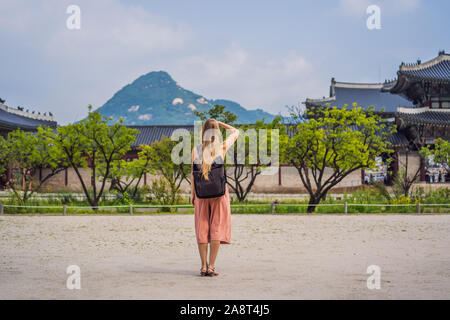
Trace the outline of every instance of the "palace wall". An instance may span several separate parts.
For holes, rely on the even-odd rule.
[[[302,193],[306,192],[296,169],[290,166],[282,166],[272,175],[265,175],[259,174],[256,178],[252,191],[255,193]],[[63,171],[52,177],[45,183],[42,189],[43,192],[72,191],[70,192],[82,192],[82,187],[76,173],[73,169],[69,168],[67,172]],[[353,188],[361,186],[361,171],[358,170],[348,176],[335,187],[339,189],[346,188]],[[90,169],[84,168],[79,168],[80,173],[86,186],[90,187]],[[152,181],[158,177],[154,175],[147,174],[145,179],[141,178],[140,186],[151,185]],[[181,187],[183,193],[190,193],[190,184],[183,180]],[[249,173],[249,177],[243,181],[244,187],[250,181],[251,177]],[[331,169],[325,170],[325,178],[331,174]],[[49,169],[42,169],[42,176],[44,178]],[[229,174],[232,174],[234,168],[228,168]],[[96,181],[97,188],[101,188],[101,183]],[[106,183],[105,188],[109,190],[109,183]],[[35,179],[39,179],[39,173],[37,173]]]
[[[272,175],[258,175],[252,190],[253,193],[275,193],[273,194],[305,193],[306,191],[295,167],[289,166],[282,166]],[[82,188],[76,173],[73,169],[67,169],[67,173],[63,171],[48,180],[45,184],[42,191],[49,192],[62,191],[64,190],[76,192],[82,192]],[[334,189],[336,192],[340,192],[361,186],[362,184],[362,174],[361,170],[357,170],[341,181]],[[420,157],[418,152],[408,152],[408,175],[413,175],[420,166]],[[86,186],[90,187],[90,169],[84,168],[79,169]],[[140,186],[151,185],[152,181],[158,177],[147,173],[145,180],[141,178]],[[406,161],[406,154],[403,152],[399,152],[399,169],[405,167]],[[183,180],[181,187],[183,193],[190,193],[190,184]],[[329,177],[332,172],[331,168],[325,170],[325,178]],[[242,183],[246,185],[252,176],[249,173],[249,177]],[[42,176],[43,178],[49,169],[42,169]],[[229,175],[233,173],[234,168],[228,168]],[[97,188],[100,188],[101,183],[96,181]],[[39,173],[37,173],[35,178],[39,180]],[[104,188],[109,189],[109,182]]]

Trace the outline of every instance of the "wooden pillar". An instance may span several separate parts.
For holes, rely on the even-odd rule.
[[[389,165],[388,172],[387,186],[388,185],[392,185],[394,179],[398,173],[399,169],[399,154],[397,149],[396,148],[393,154],[392,159],[392,160]]]
[[[144,186],[147,186],[147,173],[144,173]]]
[[[281,176],[282,174],[281,165],[279,165],[278,172],[278,185],[281,186],[282,184],[282,176]]]
[[[251,177],[253,180],[254,176],[254,165],[252,165],[251,168]]]
[[[425,163],[425,159],[422,157],[420,157],[420,181],[426,181],[426,176]]]
[[[397,150],[396,149],[394,156],[395,154],[394,164],[393,162],[394,169],[393,167],[394,171],[394,175],[393,175],[394,177],[398,174],[399,170],[399,154]]]
[[[65,186],[68,186],[68,168],[66,167],[64,171],[65,177]]]
[[[41,184],[42,180],[42,167],[40,167],[39,170],[39,181]]]
[[[361,185],[364,185],[365,183],[365,178],[364,180],[365,176],[365,170],[363,169],[361,169]]]

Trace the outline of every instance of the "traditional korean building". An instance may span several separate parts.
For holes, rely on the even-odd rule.
[[[40,126],[48,126],[56,129],[57,124],[52,114],[41,114],[33,112],[24,111],[23,108],[12,108],[7,106],[2,102],[0,100],[0,135],[6,136],[8,132],[14,130],[19,129],[27,131],[32,131],[36,130]]]
[[[419,60],[413,64],[408,64],[402,63],[397,72],[397,79],[392,81],[388,81],[383,85],[382,92],[390,93],[394,95],[402,96],[413,104],[414,108],[409,108],[401,107],[397,108],[396,121],[397,127],[401,130],[406,133],[413,149],[418,149],[423,146],[434,144],[434,140],[438,137],[450,140],[450,55],[445,53],[445,51],[440,51],[437,57],[424,63]],[[421,159],[421,172],[420,177],[422,181],[426,181],[426,171],[424,159]]]
[[[364,108],[371,106],[375,107],[375,112],[382,113],[384,117],[391,117],[395,115],[398,107],[412,108],[414,105],[404,97],[387,93],[381,91],[384,85],[383,83],[359,83],[339,82],[332,78],[331,81],[329,97],[325,97],[317,99],[313,99],[307,98],[305,102],[307,108],[314,107],[334,107],[341,108],[346,105],[351,109],[353,102]]]
[[[426,171],[424,159],[418,157],[418,150],[423,146],[433,144],[435,139],[439,137],[450,140],[450,55],[441,50],[437,57],[425,63],[419,62],[412,64],[402,63],[399,68],[396,79],[382,83],[367,84],[338,82],[332,79],[330,89],[330,97],[318,99],[306,99],[305,104],[307,108],[316,107],[336,107],[340,108],[346,105],[350,108],[354,102],[363,107],[374,106],[376,111],[396,125],[398,132],[390,139],[395,152],[394,162],[392,164],[392,170],[394,174],[398,171],[400,165],[398,160],[412,153],[415,158],[415,165],[420,167],[420,181],[426,181]]]
[[[397,110],[397,124],[399,127],[412,129],[414,142],[420,145],[433,144],[433,140],[439,137],[450,138],[450,55],[441,50],[437,57],[425,63],[418,61],[414,64],[401,64],[397,73],[397,79],[384,84],[382,91],[401,96],[409,100],[414,106],[414,108],[407,108],[399,107]]]
[[[42,114],[34,112],[29,112],[20,107],[16,108],[11,108],[4,104],[5,101],[0,99],[0,135],[6,137],[8,132],[19,129],[26,131],[35,131],[40,126],[48,126],[56,129],[57,123],[54,119],[53,115],[49,114]],[[8,182],[15,173],[20,176],[20,172],[17,170],[8,169],[5,176],[0,176],[0,189],[4,188],[7,180]]]

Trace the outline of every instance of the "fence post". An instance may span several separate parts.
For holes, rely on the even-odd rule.
[[[129,214],[132,215],[133,213],[133,206],[130,202],[129,207]]]
[[[420,202],[418,202],[417,205],[417,213],[420,214],[421,213]]]
[[[275,206],[279,203],[278,202],[277,200],[271,203],[271,214],[273,214],[275,210]]]
[[[4,206],[3,202],[0,202],[0,213],[1,215],[4,214]]]
[[[66,216],[66,204],[64,204],[63,207],[63,215]]]
[[[347,214],[348,212],[348,205],[346,201],[344,204],[344,213]]]

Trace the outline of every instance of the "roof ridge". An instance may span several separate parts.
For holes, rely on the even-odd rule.
[[[333,97],[319,98],[306,98],[306,102],[319,102],[332,101],[336,100],[336,96],[331,96]]]
[[[443,61],[450,61],[450,54],[444,53],[440,53],[438,56],[424,63],[421,63],[420,60],[416,63],[412,63],[408,64],[402,63],[400,66],[400,71],[407,71],[420,70],[428,68],[433,66]]]
[[[54,116],[52,115],[35,114],[27,111],[25,111],[18,109],[12,108],[2,103],[0,103],[0,109],[11,114],[13,114],[27,118],[35,120],[46,121],[54,122]]]
[[[380,89],[383,87],[383,83],[359,83],[345,82],[341,82],[335,81],[331,84],[335,87],[344,88],[349,88],[368,89]]]

